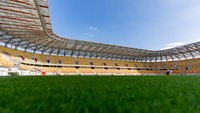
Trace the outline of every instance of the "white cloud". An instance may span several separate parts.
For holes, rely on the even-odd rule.
[[[95,35],[91,33],[84,33],[84,36],[89,37],[94,37]]]
[[[166,46],[160,49],[162,50],[168,49],[172,48],[184,45],[187,43],[183,42],[172,42],[174,43],[169,43],[165,45]]]
[[[88,28],[93,31],[98,31],[98,29],[99,28],[95,27],[92,26]]]
[[[200,39],[195,40],[198,42],[200,42]]]

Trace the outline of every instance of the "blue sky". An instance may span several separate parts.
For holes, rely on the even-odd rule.
[[[141,48],[145,49],[156,50],[164,49],[184,44],[200,41],[200,0],[49,0],[51,21],[52,23],[53,31],[57,34],[64,37],[68,37],[76,39],[92,41],[131,47]]]

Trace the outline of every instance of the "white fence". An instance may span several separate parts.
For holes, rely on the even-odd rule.
[[[0,67],[0,76],[8,76],[8,73],[9,69],[5,67]]]

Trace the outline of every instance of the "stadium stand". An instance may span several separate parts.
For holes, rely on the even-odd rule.
[[[25,52],[8,48],[1,46],[0,47],[0,55],[1,55],[0,59],[1,63],[0,66],[3,66],[9,68],[14,67],[18,67],[20,71],[21,70],[24,70],[31,71],[27,74],[34,73],[52,75],[56,74],[67,75],[78,75],[76,74],[85,75],[138,75],[143,74],[143,75],[147,74],[152,75],[160,74],[164,74],[166,73],[161,71],[165,70],[170,70],[175,69],[174,64],[174,62],[168,62],[163,65],[163,63],[162,62],[158,63],[154,62],[150,63],[140,62],[134,62],[115,60],[104,60],[100,59],[84,58],[79,58],[60,56],[53,56],[41,54],[37,54]],[[178,66],[178,70],[173,71],[176,74],[182,74],[184,70],[187,66],[187,63],[191,61],[188,60],[184,60],[186,61],[181,61]],[[197,61],[194,63],[198,63]],[[194,64],[197,65],[199,64]]]

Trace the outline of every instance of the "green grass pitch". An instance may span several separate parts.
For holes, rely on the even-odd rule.
[[[55,76],[51,77],[49,76],[45,77],[39,76],[41,77],[0,77],[0,113],[200,113],[200,76],[132,76],[107,76],[109,77],[101,76]]]

